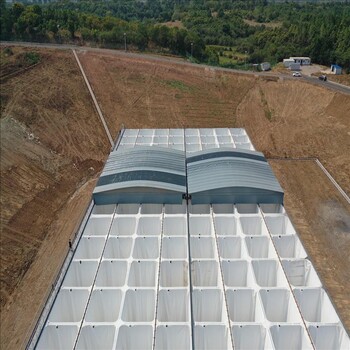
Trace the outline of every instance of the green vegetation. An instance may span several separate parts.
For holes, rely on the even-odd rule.
[[[187,85],[180,81],[176,80],[168,80],[164,82],[166,83],[165,84],[180,91],[184,92],[188,92],[193,90],[193,88]]]
[[[38,53],[34,52],[27,52],[24,54],[24,58],[25,62],[29,65],[32,65],[38,63],[40,61],[40,57]]]
[[[350,72],[350,4],[344,3],[319,4],[315,3],[298,4],[294,3],[268,3],[263,0],[239,0],[233,1],[189,0],[111,0],[107,1],[79,0],[73,2],[65,0],[45,5],[26,5],[18,3],[8,6],[1,0],[1,39],[86,44],[120,49],[124,48],[124,32],[129,49],[146,50],[169,53],[191,57],[191,43],[193,43],[191,60],[222,66],[246,68],[246,63],[257,63],[268,61],[274,64],[289,56],[310,56],[313,62],[328,65],[335,62]],[[161,23],[179,20],[185,28],[168,27]]]

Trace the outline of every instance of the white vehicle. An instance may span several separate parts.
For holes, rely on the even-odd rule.
[[[293,77],[301,77],[302,76],[300,72],[293,72]]]

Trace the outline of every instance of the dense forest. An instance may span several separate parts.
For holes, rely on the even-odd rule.
[[[127,45],[128,49],[155,51],[187,56],[197,61],[232,66],[236,63],[244,67],[244,62],[257,63],[264,61],[275,63],[288,56],[310,56],[315,63],[327,65],[334,63],[341,64],[349,74],[350,70],[350,4],[284,3],[275,4],[260,0],[234,1],[194,0],[190,1],[180,0],[141,0],[77,1],[61,1],[43,5],[35,4],[28,5],[20,3],[7,5],[1,0],[1,40],[18,40],[86,44],[120,49]]]

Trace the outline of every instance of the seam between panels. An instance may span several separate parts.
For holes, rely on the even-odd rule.
[[[93,291],[96,281],[96,280],[100,267],[103,257],[110,233],[114,220],[117,209],[117,204],[114,209],[113,215],[112,218],[105,241],[98,264],[96,272],[93,281],[91,291],[90,291],[86,306],[83,315],[81,323],[80,321],[80,326],[78,332],[73,348],[73,350],[75,350],[80,336],[83,325],[86,315],[87,310],[90,302]]]
[[[159,249],[158,268],[157,284],[156,289],[156,297],[155,314],[154,327],[153,338],[153,342],[152,349],[154,350],[156,345],[156,334],[157,324],[158,310],[159,294],[160,278],[161,268],[162,250],[164,231],[164,203],[162,206],[162,221],[161,226],[160,245]]]
[[[293,298],[299,313],[306,332],[310,341],[311,344],[314,350],[316,349],[309,331],[302,314],[298,303],[294,294],[293,289],[290,283],[282,263],[280,255],[278,254],[276,246],[272,237],[272,235],[265,219],[265,216],[263,212],[260,207],[260,204],[258,205],[260,214],[263,219],[265,227],[266,227],[269,234],[270,240],[271,241],[278,259],[280,266],[287,281],[289,289]]]
[[[232,346],[232,349],[234,350],[235,348],[234,340],[232,332],[232,326],[228,307],[226,291],[223,272],[221,259],[219,249],[215,223],[213,212],[212,204],[210,204],[210,208],[211,218],[213,222],[214,233],[216,249],[217,253],[220,272],[223,291],[224,300],[228,323],[229,328],[229,332]]]

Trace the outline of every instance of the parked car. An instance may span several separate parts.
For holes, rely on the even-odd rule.
[[[301,77],[302,76],[300,72],[293,72],[293,77]]]
[[[323,81],[327,81],[327,76],[326,75],[322,75],[318,77],[318,79]]]

